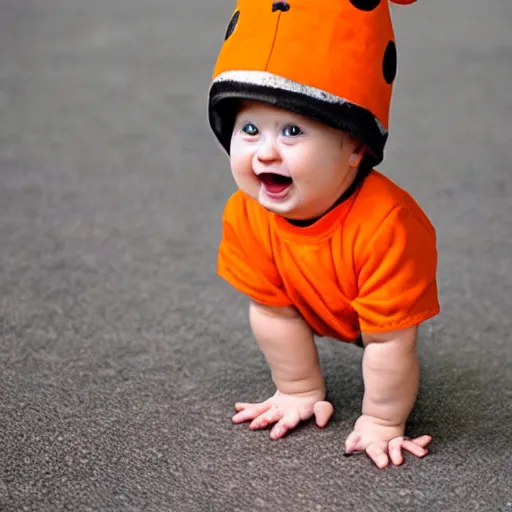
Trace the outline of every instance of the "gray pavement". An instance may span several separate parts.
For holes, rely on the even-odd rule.
[[[209,132],[206,117],[206,96],[211,72],[234,1],[150,0],[1,0],[0,5],[0,511],[255,511],[512,511],[512,35],[512,3],[508,0],[422,1],[413,7],[393,8],[400,57],[384,171],[416,196],[437,227],[440,253],[439,278],[442,314],[423,328],[421,335],[422,391],[409,425],[409,434],[432,433],[431,455],[420,461],[408,457],[405,466],[379,471],[364,457],[342,458],[344,439],[358,413],[362,392],[359,349],[327,339],[318,344],[336,416],[323,432],[309,422],[278,443],[265,433],[230,424],[234,401],[265,399],[272,390],[268,370],[248,331],[244,299],[214,275],[222,209],[234,187],[225,157]]]

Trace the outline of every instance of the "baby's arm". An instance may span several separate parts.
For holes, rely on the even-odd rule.
[[[325,395],[325,386],[312,331],[309,326],[293,307],[271,308],[252,302],[249,311],[249,317],[254,336],[268,363],[272,374],[273,381],[279,391],[286,394],[297,395],[308,394]]]
[[[249,313],[252,330],[270,368],[273,381],[277,389],[275,395],[262,403],[236,403],[237,412],[232,419],[236,423],[252,420],[250,427],[254,429],[263,428],[272,423],[277,423],[271,431],[271,438],[276,439],[282,437],[287,431],[293,428],[302,420],[309,419],[314,413],[318,425],[323,427],[328,421],[333,411],[332,405],[325,401],[325,383],[321,370],[312,330],[293,307],[268,307],[251,301]]]
[[[377,419],[382,425],[404,428],[407,419],[414,405],[419,387],[420,372],[416,349],[417,328],[416,327],[390,333],[367,335],[363,336],[366,346],[363,358],[363,376],[365,388],[362,410],[363,414]]]
[[[377,334],[363,334],[365,349],[363,357],[363,374],[365,390],[362,407],[362,412],[346,442],[346,453],[365,450],[378,467],[386,467],[389,461],[388,454],[394,465],[403,463],[402,448],[421,458],[428,452],[425,447],[431,440],[431,436],[422,436],[414,440],[404,439],[404,433],[406,421],[415,403],[419,387],[420,371],[416,350],[417,328],[413,327],[407,329]]]

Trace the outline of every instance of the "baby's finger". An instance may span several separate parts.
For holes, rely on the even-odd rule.
[[[396,466],[403,464],[402,445],[403,438],[399,437],[394,439],[389,442],[388,447],[389,456],[392,463]]]
[[[385,468],[388,465],[389,461],[388,457],[382,447],[375,443],[371,443],[366,449],[367,454],[376,465],[381,469]]]
[[[274,440],[278,439],[282,437],[290,430],[294,429],[298,425],[300,421],[300,417],[297,411],[292,411],[281,418],[277,424],[273,428],[270,433],[270,437]]]
[[[277,406],[272,406],[269,410],[260,415],[251,422],[249,428],[254,430],[264,428],[268,425],[276,422],[280,420],[282,416],[282,414],[279,410]]]
[[[334,409],[331,403],[326,401],[322,401],[314,404],[314,408],[313,409],[317,425],[322,428],[326,426],[334,411]]]
[[[428,452],[428,450],[422,446],[416,444],[414,441],[406,439],[402,441],[402,447],[409,452],[414,455],[420,458],[425,456]]]
[[[353,431],[347,438],[345,442],[345,454],[350,454],[354,452],[354,451],[358,451],[358,445],[361,439],[361,434],[357,432]]]
[[[417,445],[422,447],[426,447],[432,440],[432,437],[429,435],[425,435],[418,437],[411,440],[413,442]]]
[[[268,410],[272,405],[272,404],[265,402],[258,404],[245,404],[250,406],[246,408],[237,413],[231,418],[234,423],[241,423],[250,420],[252,420]]]
[[[260,405],[267,404],[267,401],[264,402],[248,403],[239,402],[235,403],[235,409],[236,411],[240,411],[249,408],[253,408]]]

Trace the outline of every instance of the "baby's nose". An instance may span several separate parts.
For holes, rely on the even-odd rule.
[[[272,12],[280,11],[285,12],[289,10],[290,6],[288,2],[284,1],[274,1],[272,7]]]
[[[279,154],[277,150],[275,142],[272,137],[265,137],[260,145],[256,154],[258,159],[263,162],[275,161],[275,160],[279,159]]]

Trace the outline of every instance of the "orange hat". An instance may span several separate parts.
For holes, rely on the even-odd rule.
[[[388,134],[389,110],[393,84],[397,69],[397,56],[388,0],[292,0],[281,2],[269,0],[238,0],[238,4],[230,20],[214,71],[209,96],[209,122],[216,136],[228,153],[234,120],[236,99],[249,99],[267,102],[309,117],[351,133],[367,146],[373,158],[373,166],[381,161]],[[410,4],[417,0],[389,0],[397,4]]]

